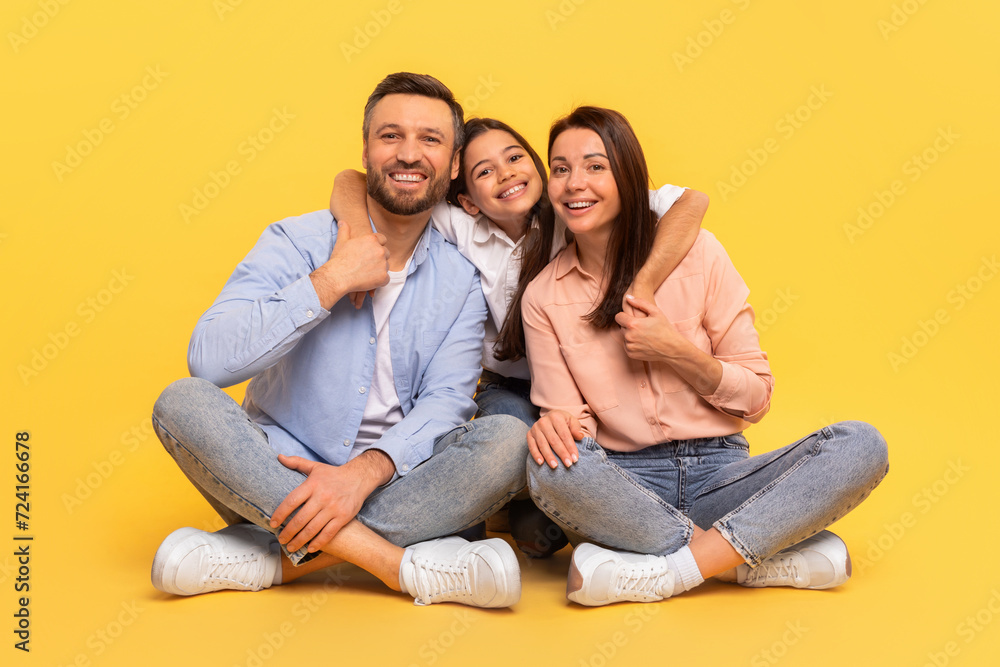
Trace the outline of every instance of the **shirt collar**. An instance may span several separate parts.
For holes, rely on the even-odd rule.
[[[559,253],[555,259],[556,264],[555,269],[555,278],[558,280],[563,278],[574,269],[587,278],[593,278],[581,267],[576,249],[575,241],[571,241],[564,250]]]
[[[478,244],[483,244],[489,241],[490,237],[495,236],[509,246],[516,246],[517,242],[513,241],[500,227],[488,219],[484,214],[481,213],[476,217],[473,235],[473,241]],[[538,227],[538,222],[537,215],[533,217],[529,223],[529,227]]]
[[[426,259],[429,253],[430,240],[432,225],[429,219],[423,232],[416,245],[410,263],[410,268],[407,275],[412,274],[415,269]]]
[[[418,266],[427,258],[429,252],[430,240],[430,236],[432,224],[429,218],[424,230],[418,241],[409,260],[409,268],[407,276],[413,273]],[[378,232],[370,215],[369,219],[373,232]]]
[[[516,244],[494,223],[487,218],[484,214],[480,213],[476,218],[474,223],[473,240],[476,244],[484,244],[488,242],[491,237],[496,237],[501,241],[512,246]]]

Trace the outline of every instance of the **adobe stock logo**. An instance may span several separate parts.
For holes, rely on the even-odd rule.
[[[717,180],[716,185],[724,203],[741,188],[759,171],[782,146],[781,142],[775,137],[767,137],[760,147],[749,148],[745,151],[749,158],[731,166],[729,178],[725,180]],[[793,110],[784,114],[774,125],[774,130],[787,142],[833,97],[833,93],[826,88],[825,84],[811,86],[809,95],[804,102]]]
[[[21,27],[19,32],[8,32],[8,40],[15,54],[19,53],[20,48],[38,35],[40,30],[48,25],[50,21],[61,12],[63,6],[69,4],[70,0],[39,0],[37,4],[40,10],[33,13],[30,17],[26,16],[21,18]]]
[[[199,215],[230,186],[234,178],[243,173],[243,168],[255,160],[289,125],[289,121],[295,119],[296,115],[289,112],[285,106],[280,109],[274,107],[269,121],[257,131],[249,135],[235,148],[239,158],[230,158],[219,171],[210,170],[202,185],[193,188],[191,202],[182,202],[178,205],[180,214],[185,223],[190,223],[193,218]]]
[[[345,60],[349,63],[371,44],[373,40],[380,36],[393,20],[398,15],[404,10],[401,0],[390,0],[384,8],[370,11],[372,19],[359,26],[355,26],[352,42],[341,41],[339,46]]]
[[[28,386],[29,382],[43,371],[68,347],[72,340],[81,334],[84,326],[94,321],[116,298],[134,280],[134,276],[128,274],[127,269],[113,270],[111,278],[105,286],[78,304],[76,314],[82,319],[82,323],[73,318],[59,329],[48,334],[48,341],[40,346],[32,349],[29,364],[18,364],[17,371],[24,386]]]
[[[674,51],[672,55],[673,60],[679,72],[683,72],[685,67],[689,66],[720,38],[727,26],[734,24],[739,15],[727,7],[719,13],[718,18],[706,19],[701,22],[704,28],[696,34],[687,38],[685,48],[681,51]],[[731,0],[741,11],[745,11],[751,4],[750,0]]]
[[[943,307],[938,307],[928,319],[919,319],[916,328],[909,334],[902,337],[900,347],[887,353],[887,359],[893,371],[898,373],[901,367],[907,364],[939,334],[943,326],[951,322],[951,312]],[[975,272],[963,281],[956,284],[946,295],[946,301],[953,306],[952,312],[960,311],[968,305],[1000,271],[1000,264],[995,254],[989,257],[983,256],[979,266]]]
[[[96,148],[103,143],[106,137],[118,128],[112,116],[105,116],[97,122],[96,127],[84,128],[82,132],[83,138],[72,144],[66,144],[63,161],[52,161],[52,167],[58,182],[62,183],[66,176],[82,165],[85,158],[93,153]],[[110,111],[119,122],[127,119],[138,106],[147,99],[149,93],[158,88],[169,73],[161,71],[160,66],[146,66],[144,77],[140,82],[114,99],[110,106]]]
[[[902,179],[894,179],[885,190],[873,190],[873,198],[864,205],[857,208],[857,217],[855,223],[844,223],[843,229],[851,245],[873,227],[902,196],[908,192],[907,186]],[[936,137],[921,152],[912,154],[900,167],[902,174],[907,177],[910,183],[916,183],[961,137],[950,126],[938,128]]]

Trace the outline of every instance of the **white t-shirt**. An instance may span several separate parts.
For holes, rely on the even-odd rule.
[[[530,376],[526,359],[521,359],[515,362],[497,360],[494,356],[493,346],[517,289],[524,249],[524,236],[516,242],[512,241],[503,230],[483,215],[471,216],[462,209],[443,202],[434,207],[431,217],[432,224],[446,240],[456,245],[461,253],[476,266],[480,273],[482,287],[491,316],[486,321],[482,358],[483,367],[505,376],[529,380]],[[662,217],[683,193],[685,189],[672,185],[665,185],[655,191],[650,191],[650,207],[658,218]],[[552,258],[565,247],[565,227],[557,216],[552,251]],[[531,225],[538,224],[533,219]]]
[[[375,290],[373,300],[373,309],[377,335],[376,344],[376,359],[373,379],[368,391],[368,398],[360,427],[350,457],[352,459],[367,449],[381,437],[391,427],[403,419],[403,415],[395,388],[393,372],[391,362],[389,329],[387,325],[390,313],[402,290],[412,257],[401,271],[388,271],[389,283]]]

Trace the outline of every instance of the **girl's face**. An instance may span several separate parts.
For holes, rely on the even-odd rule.
[[[587,128],[570,128],[558,135],[553,143],[550,156],[550,175],[548,183],[548,192],[555,212],[575,235],[608,235],[612,225],[621,212],[621,205],[617,184],[611,170],[604,143],[597,133]]]
[[[458,195],[459,202],[470,215],[476,215],[481,212],[496,223],[511,222],[526,223],[531,209],[540,199],[542,192],[542,180],[530,155],[510,133],[500,130],[490,130],[475,138],[466,145],[464,157],[465,171],[461,176],[465,179],[468,194]]]

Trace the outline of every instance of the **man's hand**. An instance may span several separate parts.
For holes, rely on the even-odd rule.
[[[338,221],[338,234],[330,259],[309,275],[322,305],[327,311],[345,295],[354,292],[364,293],[377,287],[383,286],[389,283],[388,268],[389,250],[385,247],[386,237],[381,234],[367,234],[358,238],[352,238],[349,225]]]
[[[527,438],[531,457],[539,466],[546,462],[553,470],[557,467],[560,459],[567,468],[578,461],[578,452],[575,441],[582,439],[585,435],[577,418],[564,410],[551,410],[536,421],[529,431]]]
[[[330,541],[344,525],[353,519],[374,487],[367,483],[363,475],[357,474],[346,466],[334,466],[294,456],[278,455],[279,462],[289,468],[307,475],[307,479],[289,494],[273,513],[270,523],[272,528],[278,527],[298,508],[297,513],[278,536],[279,542],[285,545],[291,553],[308,543],[310,552],[318,551]]]
[[[632,359],[644,361],[664,361],[671,357],[678,348],[679,343],[686,340],[653,301],[640,298],[628,293],[625,300],[639,315],[632,315],[624,311],[616,315],[616,321],[622,329],[626,354]]]

